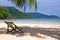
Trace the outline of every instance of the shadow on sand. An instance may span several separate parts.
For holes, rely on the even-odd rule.
[[[60,28],[35,28],[24,26],[26,27],[20,27],[23,28],[24,33],[6,33],[6,30],[8,29],[4,28],[0,28],[0,34],[9,34],[13,35],[18,34],[20,36],[25,36],[27,32],[28,33],[29,33],[30,36],[39,37],[45,38],[42,36],[38,34],[40,34],[49,36],[57,39],[60,40]]]

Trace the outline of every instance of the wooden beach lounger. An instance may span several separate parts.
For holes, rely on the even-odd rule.
[[[23,33],[22,29],[21,29],[18,27],[12,22],[6,22],[5,20],[5,22],[7,25],[7,33],[10,32],[14,31],[15,32],[19,32]],[[11,30],[9,30],[10,27]]]

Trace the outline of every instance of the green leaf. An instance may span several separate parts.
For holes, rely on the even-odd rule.
[[[16,4],[16,6],[20,7],[21,8],[25,7],[24,8],[25,10],[28,2],[30,7],[30,8],[34,7],[34,11],[38,10],[37,9],[37,1],[35,0],[11,0],[12,2]],[[26,5],[25,6],[25,4],[26,4]]]

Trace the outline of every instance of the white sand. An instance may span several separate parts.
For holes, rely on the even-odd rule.
[[[0,40],[60,40],[59,38],[60,38],[60,36],[59,35],[60,35],[60,25],[50,25],[50,24],[25,24],[24,22],[22,25],[21,23],[15,23],[17,26],[23,26],[23,27],[26,27],[27,26],[27,29],[24,29],[24,31],[28,31],[29,30],[28,27],[30,27],[30,29],[31,29],[30,32],[32,32],[33,31],[34,34],[35,32],[40,32],[42,30],[42,32],[41,33],[36,33],[36,35],[33,34],[33,36],[30,35],[30,33],[28,32],[24,34],[24,36],[19,36],[18,38],[16,35],[18,35],[17,33],[16,35],[11,35],[11,34],[3,34],[4,33],[0,34]],[[5,27],[6,29],[7,25],[4,22],[0,22],[0,28],[2,28]],[[41,29],[40,31],[38,29],[34,29],[34,30],[32,28],[40,28]],[[49,31],[54,31],[54,32],[51,32],[49,33]],[[43,29],[43,28],[47,28],[47,29]],[[47,31],[43,31],[43,30],[47,30]],[[37,37],[37,36],[41,36],[41,37]],[[56,35],[56,34],[59,34],[59,35]],[[50,28],[49,30],[48,28]],[[56,34],[54,32],[56,32]],[[48,34],[50,34],[48,35]],[[38,35],[36,36],[36,35]],[[41,29],[42,28],[42,29]],[[32,31],[31,31],[32,30]],[[38,30],[38,31],[37,31]]]

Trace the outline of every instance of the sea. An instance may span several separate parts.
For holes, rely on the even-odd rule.
[[[51,26],[49,25],[54,26],[59,26],[60,28],[60,19],[56,18],[41,18],[37,19],[39,18],[36,18],[32,19],[8,19],[0,20],[0,27],[3,27],[1,26],[6,27],[7,26],[5,22],[3,21],[12,22],[18,26],[25,26],[23,25],[28,26],[34,26],[38,25],[47,26]]]
[[[56,24],[60,25],[60,19],[56,18],[36,18],[32,19],[12,19],[8,20],[10,19],[4,21],[9,21],[19,23],[21,23],[24,24],[22,23],[29,24],[27,23],[32,24]]]

